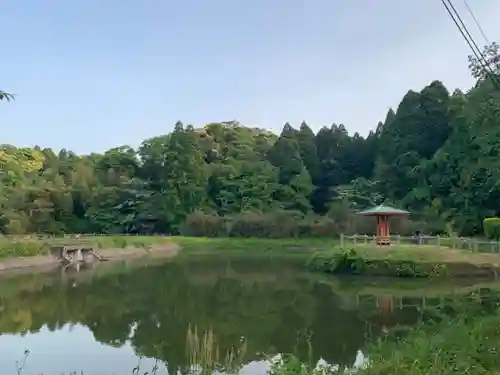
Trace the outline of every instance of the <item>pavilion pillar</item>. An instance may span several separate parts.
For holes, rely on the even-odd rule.
[[[382,245],[389,244],[389,233],[388,216],[386,215],[378,215],[377,218],[377,233],[378,239],[379,237],[378,243]]]
[[[379,296],[381,297],[377,297],[378,301],[379,310],[382,312],[382,315],[389,316],[393,313],[394,308],[393,301],[393,297],[391,296]]]
[[[383,222],[384,234],[382,234],[386,237],[389,237],[389,220],[388,216],[385,215],[381,217]]]

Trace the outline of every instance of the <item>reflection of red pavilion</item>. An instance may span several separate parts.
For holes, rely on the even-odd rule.
[[[380,205],[360,212],[357,214],[364,216],[372,216],[376,217],[377,223],[377,229],[376,233],[377,239],[377,244],[382,245],[386,245],[390,244],[389,219],[392,216],[406,216],[410,214],[410,212],[388,206]]]
[[[388,316],[392,315],[394,308],[393,301],[393,297],[391,296],[378,296],[377,299],[377,304],[382,316]]]

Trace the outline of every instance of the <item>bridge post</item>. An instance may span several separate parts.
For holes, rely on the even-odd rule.
[[[77,262],[82,262],[83,260],[83,256],[81,247],[80,249],[79,247],[76,251],[77,255],[76,253]]]

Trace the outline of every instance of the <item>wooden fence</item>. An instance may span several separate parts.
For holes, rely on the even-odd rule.
[[[401,310],[405,308],[417,308],[424,309],[430,307],[445,306],[451,304],[454,300],[454,295],[445,295],[430,297],[426,296],[410,297],[383,295],[379,296],[354,294],[355,295],[343,295],[342,298],[343,303],[354,308],[358,309],[363,306],[365,307],[378,309],[382,307],[387,307],[391,310]]]
[[[171,235],[165,234],[152,234],[120,233],[116,234],[96,233],[85,233],[81,234],[28,234],[12,235],[0,234],[0,240],[4,239],[7,240],[34,240],[57,239],[72,239],[100,237],[120,237],[125,236],[129,237],[148,236],[146,237],[155,236],[168,237]]]
[[[411,245],[421,245],[439,247],[446,247],[454,249],[462,249],[477,252],[500,253],[500,241],[490,241],[481,239],[462,237],[432,236],[406,236],[394,235],[392,236],[384,237],[383,239],[394,245],[410,246]],[[341,245],[343,246],[367,244],[375,244],[380,243],[381,237],[365,235],[341,235]]]

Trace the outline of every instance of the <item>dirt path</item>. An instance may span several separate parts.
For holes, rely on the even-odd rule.
[[[149,257],[164,257],[175,256],[181,248],[175,244],[165,244],[163,245],[159,245],[149,249],[131,247],[121,248],[98,249],[97,252],[109,261],[137,258],[148,256]],[[61,262],[51,255],[38,255],[40,256],[23,257],[7,258],[0,261],[0,273],[11,270],[20,269],[31,269],[28,271],[36,271],[36,269],[44,269],[57,268]]]

